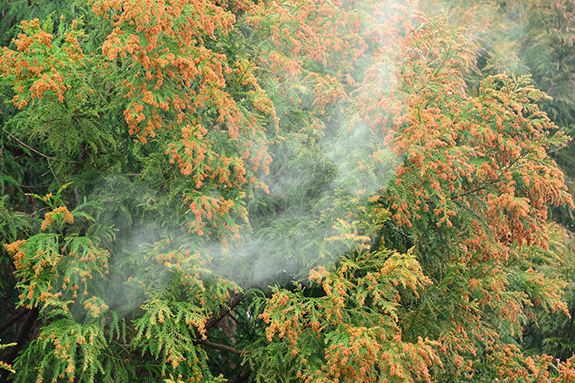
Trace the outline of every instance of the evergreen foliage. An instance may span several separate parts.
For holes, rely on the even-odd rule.
[[[516,2],[304,1],[228,1],[92,0],[48,2],[11,0],[0,6],[0,88],[5,102],[0,108],[0,188],[1,287],[3,295],[1,331],[10,342],[0,367],[14,368],[5,378],[17,382],[343,382],[574,382],[573,339],[563,340],[572,327],[572,247],[565,227],[549,222],[552,217],[571,229],[573,202],[569,193],[570,163],[572,120],[572,3]]]

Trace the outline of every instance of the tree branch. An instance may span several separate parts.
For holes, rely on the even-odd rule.
[[[18,354],[23,347],[26,341],[35,322],[39,315],[39,310],[36,308],[32,308],[31,310],[23,311],[28,313],[25,321],[21,328],[19,333],[15,341],[16,345],[12,346],[9,353],[6,356],[4,362],[10,365],[12,365]],[[3,372],[3,377],[5,381],[9,373],[7,370]]]
[[[205,327],[205,331],[207,332],[214,327],[232,310],[243,300],[244,296],[243,294],[238,294],[226,305],[221,308],[217,316],[211,317],[206,323]]]
[[[559,151],[566,148],[571,145],[575,142],[575,138],[574,136],[568,143],[561,147],[557,148],[554,149],[546,152],[548,155]]]
[[[2,333],[15,323],[17,321],[29,311],[27,310],[23,310],[15,315],[7,322],[4,325],[0,327],[0,334]]]
[[[3,131],[20,144],[25,147],[37,154],[45,158],[49,161],[51,160],[60,161],[68,163],[78,163],[75,161],[71,161],[63,160],[51,157],[48,156],[29,146],[20,140],[10,133],[5,129],[3,129]]]
[[[211,342],[207,340],[201,340],[196,343],[203,345],[213,348],[233,353],[237,355],[242,355],[242,351],[229,346],[224,345]]]
[[[251,340],[255,340],[254,339],[252,335],[235,317],[228,312],[228,316],[246,333]]]
[[[22,188],[33,189],[40,189],[49,187],[49,185],[38,186],[34,186],[19,184],[21,185],[17,185]]]

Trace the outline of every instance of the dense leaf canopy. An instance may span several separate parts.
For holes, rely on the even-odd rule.
[[[569,184],[573,176],[571,137],[574,125],[574,3],[565,1],[465,2],[250,0],[88,0],[51,2],[10,0],[0,6],[0,90],[6,103],[0,105],[0,211],[2,318],[0,332],[4,342],[5,378],[18,382],[348,382],[575,382],[570,295],[575,282],[569,230],[574,228]]]

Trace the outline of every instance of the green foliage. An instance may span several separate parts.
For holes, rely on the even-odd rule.
[[[471,38],[477,40],[484,51],[479,51],[477,63],[477,73],[467,79],[472,85],[478,81],[478,74],[509,73],[529,73],[532,77],[533,84],[553,98],[540,100],[540,106],[557,126],[554,130],[559,130],[573,135],[573,122],[573,40],[573,4],[567,1],[553,2],[542,1],[528,2],[521,1],[505,2],[445,2],[434,9],[446,11],[452,20],[465,25]],[[572,342],[567,334],[571,321],[568,316],[548,313],[543,313],[544,319],[530,322],[524,335],[523,344],[528,353],[545,352],[565,360],[572,356]],[[573,195],[573,144],[572,139],[567,144],[548,150],[552,157],[564,172],[569,192]],[[549,216],[569,229],[573,229],[573,209],[567,206],[550,208]],[[570,270],[568,260],[563,267],[556,265],[544,270]],[[565,274],[559,278],[569,283],[567,291],[571,290],[572,280]],[[563,258],[568,259],[572,249],[559,251],[564,254]],[[570,308],[573,303],[568,300]],[[557,337],[558,333],[565,334]]]
[[[0,368],[11,372],[14,373],[16,372],[12,367],[4,362],[0,361]],[[2,349],[16,345],[16,343],[12,343],[8,344],[0,344],[0,349]]]
[[[310,296],[301,284],[292,292],[276,288],[263,313],[259,315],[268,325],[266,332],[267,342],[255,345],[249,349],[248,360],[253,369],[263,360],[269,367],[258,372],[256,382],[291,381],[291,377],[330,379],[337,378],[341,374],[355,376],[361,379],[390,379],[394,381],[411,381],[413,376],[417,379],[428,378],[433,364],[442,364],[433,348],[434,342],[420,337],[415,343],[402,342],[398,314],[400,291],[407,289],[417,296],[417,291],[431,282],[422,274],[420,267],[413,254],[401,254],[385,249],[376,252],[343,259],[337,269],[330,273],[320,267],[317,272],[310,273],[310,281],[322,285],[323,295],[319,297]],[[408,357],[409,353],[419,353],[419,358]],[[406,356],[396,352],[402,349]]]
[[[12,312],[8,305],[34,310],[39,315],[29,342],[19,335],[14,381],[145,382],[295,381],[482,382],[505,381],[569,382],[573,373],[572,347],[557,342],[570,328],[567,319],[572,265],[548,219],[574,207],[563,174],[550,156],[568,153],[570,125],[570,5],[541,3],[451,2],[418,5],[401,2],[306,2],[90,0],[52,4],[30,1],[20,14],[21,1],[3,3],[1,28],[10,38],[0,52],[1,93],[6,101],[1,110],[0,211],[5,270],[0,287],[8,299],[1,312]],[[461,15],[474,22],[466,30],[455,25]],[[540,352],[562,357],[560,363]]]

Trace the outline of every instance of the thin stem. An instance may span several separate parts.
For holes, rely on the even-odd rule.
[[[571,145],[575,142],[575,137],[574,137],[567,143],[563,146],[546,152],[548,155],[559,151],[566,148]]]
[[[230,315],[230,312],[228,312],[228,317],[232,319],[249,337],[252,340],[254,340],[253,336],[251,334],[234,316]]]
[[[49,161],[51,160],[60,161],[68,163],[78,163],[75,161],[71,161],[63,160],[51,157],[48,156],[29,146],[20,140],[10,133],[5,129],[2,130],[20,144],[25,147],[37,154],[45,158]]]

